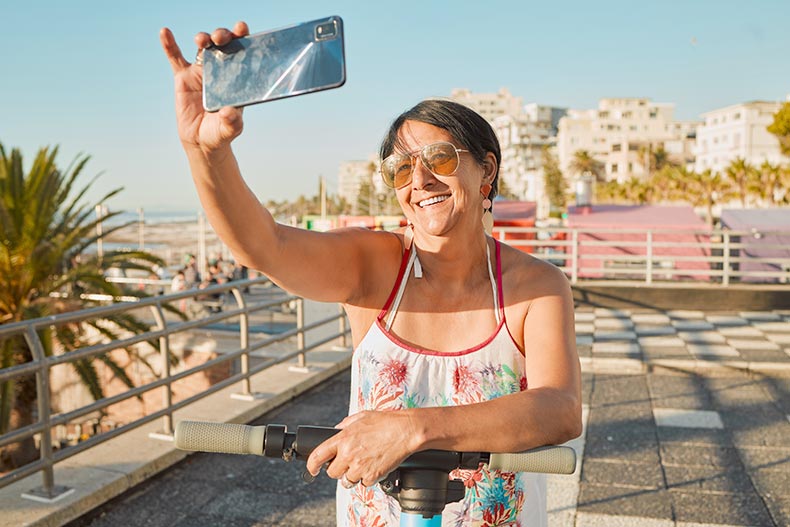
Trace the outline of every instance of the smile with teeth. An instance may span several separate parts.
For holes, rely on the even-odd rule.
[[[423,208],[434,204],[442,202],[449,198],[449,196],[445,195],[443,196],[437,196],[427,199],[423,200],[418,203],[419,207]]]

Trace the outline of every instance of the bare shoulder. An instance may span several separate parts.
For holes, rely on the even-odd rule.
[[[503,243],[501,250],[504,292],[506,297],[510,296],[510,301],[523,302],[530,302],[541,297],[567,294],[571,288],[564,273],[556,266]]]

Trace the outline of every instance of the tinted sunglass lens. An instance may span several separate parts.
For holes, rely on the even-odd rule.
[[[450,143],[436,143],[425,147],[422,152],[422,158],[423,162],[434,174],[447,176],[454,173],[458,166],[459,159],[455,148]]]

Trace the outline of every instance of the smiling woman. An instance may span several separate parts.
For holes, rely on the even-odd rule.
[[[354,347],[350,415],[336,426],[342,430],[313,450],[306,467],[314,475],[325,465],[328,476],[338,479],[337,525],[398,526],[399,505],[376,484],[412,453],[427,449],[462,451],[513,452],[566,441],[581,433],[580,370],[575,348],[572,301],[567,281],[559,269],[489,238],[481,221],[496,193],[500,155],[495,133],[484,119],[463,105],[441,100],[424,101],[396,118],[382,144],[382,178],[393,189],[410,225],[396,233],[349,229],[318,233],[277,224],[243,180],[230,144],[243,131],[241,110],[227,107],[213,114],[204,112],[201,101],[202,65],[188,63],[166,28],[160,38],[175,74],[177,126],[206,215],[240,264],[259,270],[290,292],[320,301],[343,303],[351,325]],[[546,526],[545,483],[540,475],[480,469],[452,473],[466,485],[465,497],[444,509],[444,525],[514,524]],[[245,23],[196,36],[198,46],[222,45],[249,32]]]

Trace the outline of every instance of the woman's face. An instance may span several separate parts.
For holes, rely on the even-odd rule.
[[[482,203],[481,187],[487,180],[485,165],[479,164],[469,152],[461,152],[459,166],[453,176],[437,176],[425,167],[419,157],[415,161],[412,180],[408,185],[396,190],[398,200],[406,217],[414,226],[416,230],[430,235],[441,236],[460,226],[466,228],[481,229]],[[464,149],[447,130],[418,121],[406,121],[398,133],[403,148],[402,152],[418,152],[424,146],[438,142],[448,142],[460,149]]]

